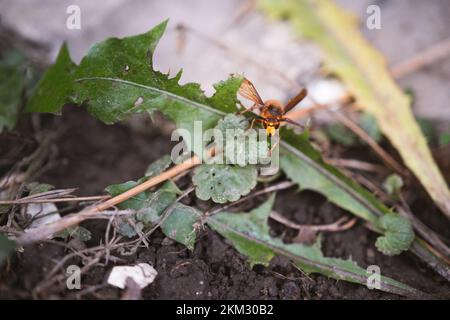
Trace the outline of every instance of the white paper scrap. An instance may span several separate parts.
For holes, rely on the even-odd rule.
[[[157,274],[157,272],[153,267],[146,263],[141,263],[134,266],[117,266],[113,268],[108,278],[108,284],[124,289],[126,285],[126,279],[129,277],[133,279],[140,287],[140,288],[144,288],[153,282]]]

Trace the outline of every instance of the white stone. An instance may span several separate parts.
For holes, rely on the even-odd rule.
[[[144,288],[153,282],[157,275],[157,271],[153,267],[146,263],[141,263],[134,266],[117,266],[113,268],[108,278],[108,284],[119,288],[124,289],[126,285],[126,279],[129,277],[133,279],[140,287],[140,288]]]

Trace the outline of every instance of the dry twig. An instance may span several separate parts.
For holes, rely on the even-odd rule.
[[[329,224],[319,225],[304,225],[293,222],[283,216],[276,211],[272,211],[269,218],[271,218],[287,227],[298,230],[307,229],[314,231],[320,231],[335,232],[342,231],[346,230],[350,228],[356,223],[357,219],[356,217],[350,219],[350,218],[344,216],[339,219],[333,223]]]
[[[193,157],[169,169],[157,176],[152,178],[125,192],[96,205],[88,207],[76,214],[68,215],[57,221],[29,231],[30,232],[25,233],[17,239],[18,244],[23,245],[42,240],[55,233],[78,224],[87,219],[91,218],[100,212],[108,209],[144,191],[178,175],[179,174],[201,163],[200,157],[194,156]],[[214,155],[214,150],[210,150],[210,155]]]

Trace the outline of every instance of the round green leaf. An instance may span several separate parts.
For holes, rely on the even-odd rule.
[[[385,254],[390,256],[399,254],[403,251],[408,250],[410,246],[414,239],[414,233],[410,222],[406,218],[402,217],[397,214],[393,213],[386,213],[379,221],[380,227],[385,230],[384,236],[378,237],[375,244],[379,251]]]
[[[220,120],[215,128],[222,132],[223,142],[223,151],[225,163],[230,164],[236,164],[242,166],[258,164],[267,164],[270,160],[269,147],[266,139],[262,140],[258,137],[258,133],[252,130],[249,130],[249,121],[244,116],[235,114],[229,114]]]
[[[172,163],[172,161],[169,155],[165,155],[154,162],[150,164],[146,170],[145,175],[146,178],[151,178],[158,175],[159,174],[166,170]]]
[[[402,177],[396,174],[390,174],[385,180],[383,184],[383,187],[386,192],[390,195],[394,195],[398,193],[404,185]]]
[[[217,203],[224,203],[228,201],[237,201],[241,196],[249,193],[257,184],[257,169],[253,166],[248,166],[244,167],[228,165],[221,165],[205,164],[196,168],[193,178],[193,182],[196,187],[196,193],[197,197],[203,200],[207,200],[211,199]]]

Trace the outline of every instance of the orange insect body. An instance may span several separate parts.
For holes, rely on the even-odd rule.
[[[248,79],[244,79],[238,92],[244,97],[254,102],[254,105],[244,111],[251,111],[257,107],[260,111],[260,115],[255,116],[254,120],[262,122],[268,136],[273,136],[279,127],[281,122],[286,122],[297,126],[301,126],[300,124],[288,118],[284,117],[284,115],[297,105],[301,101],[304,99],[307,94],[306,88],[302,90],[295,96],[289,100],[287,104],[283,106],[281,102],[277,100],[268,100],[264,102],[253,85]]]
[[[280,101],[276,100],[267,100],[261,110],[260,116],[264,119],[261,120],[266,131],[268,136],[274,135],[277,129],[278,129],[283,118],[283,107]]]

